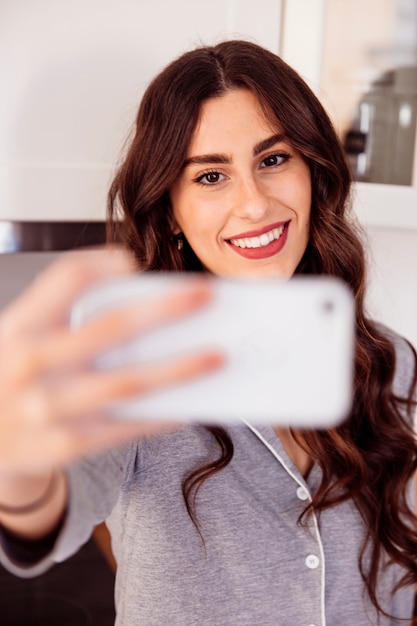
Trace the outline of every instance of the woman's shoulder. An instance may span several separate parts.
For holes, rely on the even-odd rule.
[[[394,348],[396,357],[395,365],[394,382],[393,386],[395,394],[403,397],[408,396],[416,374],[417,364],[417,358],[415,349],[407,339],[392,329],[382,324],[377,323],[377,328],[392,344]]]

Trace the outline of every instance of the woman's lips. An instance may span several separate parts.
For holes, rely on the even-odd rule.
[[[289,221],[283,223],[275,224],[257,231],[249,231],[231,239],[226,240],[233,251],[242,256],[249,259],[263,259],[274,255],[281,251],[285,244],[288,232]]]

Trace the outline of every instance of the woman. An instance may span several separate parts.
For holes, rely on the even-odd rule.
[[[16,417],[11,427],[5,412],[2,420],[18,443],[2,453],[5,471],[0,486],[0,503],[10,503],[0,516],[5,529],[4,564],[17,573],[36,573],[75,551],[88,537],[94,525],[107,518],[119,567],[116,585],[117,624],[246,624],[385,625],[411,619],[417,568],[417,538],[411,504],[417,450],[412,428],[413,399],[416,385],[415,355],[409,344],[367,318],[363,307],[365,273],[362,247],[347,213],[350,177],[338,139],[322,107],[298,75],[273,54],[247,42],[231,41],[189,52],[168,66],[150,85],[139,108],[134,138],[109,193],[109,238],[132,251],[139,269],[211,272],[220,276],[291,277],[294,273],[335,275],[347,281],[355,296],[357,309],[354,404],[348,420],[333,430],[293,432],[280,428],[243,426],[180,427],[157,433],[153,425],[115,426],[93,417],[102,402],[189,376],[219,365],[218,356],[207,354],[143,371],[92,379],[76,367],[105,346],[153,323],[191,311],[209,298],[206,285],[193,285],[188,293],[134,312],[119,312],[118,324],[108,317],[71,341],[66,330],[46,334],[48,348],[30,355],[21,347],[11,379],[9,388],[33,390],[17,407],[8,399]],[[17,303],[2,324],[10,356],[14,354],[13,328],[34,335],[37,321],[23,316],[23,303]],[[130,442],[70,465],[50,482],[44,468],[130,436]],[[17,535],[48,538],[31,546],[34,564],[16,563]],[[80,286],[70,273],[69,287],[46,327],[56,323]],[[39,393],[39,377],[54,368],[52,403]],[[15,428],[16,418],[39,437],[39,454],[32,451],[25,436]],[[31,485],[21,471],[37,465],[37,501],[30,503]],[[53,280],[62,280],[62,269],[52,269]],[[125,271],[126,258],[114,269],[113,274]]]

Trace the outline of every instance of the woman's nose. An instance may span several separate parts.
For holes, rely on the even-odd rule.
[[[268,210],[269,202],[268,196],[255,178],[250,178],[238,182],[237,185],[234,203],[234,212],[235,216],[255,222],[261,221],[265,216]]]

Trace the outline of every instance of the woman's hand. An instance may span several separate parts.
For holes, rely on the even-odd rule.
[[[68,315],[73,299],[92,283],[134,271],[132,259],[120,249],[106,249],[66,254],[44,271],[0,316],[0,473],[46,473],[53,467],[100,448],[115,445],[130,437],[160,430],[170,426],[151,422],[127,423],[103,419],[103,409],[111,402],[133,395],[138,395],[203,373],[219,365],[221,361],[219,355],[208,353],[186,356],[162,363],[116,371],[91,371],[86,366],[96,355],[133,335],[191,312],[210,300],[210,290],[206,280],[194,279],[181,292],[139,305],[131,305],[101,315],[77,330],[68,328]]]

